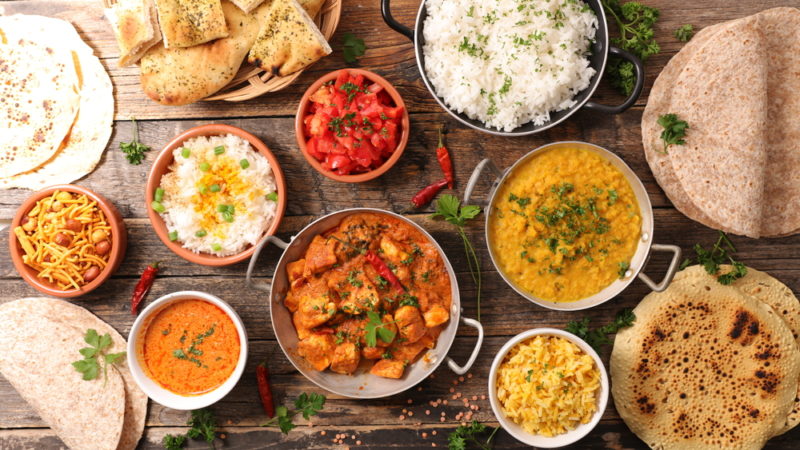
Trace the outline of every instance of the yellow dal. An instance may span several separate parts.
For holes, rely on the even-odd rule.
[[[556,302],[576,301],[593,295],[624,276],[638,245],[641,229],[641,219],[637,201],[630,185],[621,172],[603,157],[590,151],[573,148],[558,148],[541,153],[518,166],[499,188],[490,212],[489,235],[493,254],[500,270],[519,288],[539,298]]]
[[[562,434],[590,421],[597,410],[597,398],[600,387],[600,373],[592,358],[573,343],[558,336],[537,336],[514,346],[506,356],[497,371],[496,380],[497,396],[506,417],[523,427],[529,433],[550,436]]]

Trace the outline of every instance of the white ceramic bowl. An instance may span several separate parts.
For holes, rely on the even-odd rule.
[[[136,383],[150,399],[166,407],[179,410],[192,410],[202,408],[215,403],[227,395],[237,383],[244,371],[248,353],[248,344],[246,331],[242,320],[230,305],[214,295],[197,291],[180,291],[163,296],[150,304],[137,317],[132,327],[128,338],[127,353],[127,362]],[[209,392],[193,396],[185,396],[176,394],[162,387],[147,375],[139,360],[137,352],[137,342],[146,330],[151,318],[171,303],[187,299],[199,299],[212,303],[224,311],[232,320],[238,332],[240,344],[240,353],[236,367],[228,379],[219,387]]]
[[[599,422],[606,408],[609,395],[609,381],[607,372],[599,356],[585,341],[570,333],[562,330],[550,328],[540,328],[526,331],[511,338],[499,351],[493,361],[490,372],[488,386],[490,404],[495,415],[502,427],[517,440],[533,447],[548,448],[562,447],[576,442],[587,435]],[[540,435],[535,435],[525,431],[522,427],[506,417],[497,396],[496,387],[496,376],[500,365],[509,351],[518,344],[538,335],[555,335],[566,339],[574,343],[587,354],[591,355],[600,371],[601,381],[597,409],[593,417],[588,423],[580,425],[574,429],[563,434],[551,437]]]

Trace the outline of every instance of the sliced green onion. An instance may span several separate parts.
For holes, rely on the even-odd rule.
[[[189,158],[191,154],[191,150],[188,148],[184,147],[181,151],[181,155],[185,158]]]
[[[214,154],[216,155],[220,155],[224,153],[225,151],[225,147],[223,146],[218,146],[214,148]]]
[[[226,212],[228,207],[228,205],[223,204],[219,204],[217,207],[217,211],[221,213]]]
[[[222,189],[221,188],[219,184],[212,184],[209,189],[210,189],[211,192],[218,192]]]
[[[204,162],[199,165],[199,169],[204,172],[206,172],[210,170],[210,165],[206,162]]]
[[[247,159],[243,159],[241,160],[240,161],[240,165],[242,169],[246,169],[249,168],[250,164],[248,160]]]
[[[277,202],[278,198],[278,196],[277,192],[273,192],[271,193],[266,195],[265,198],[268,200],[272,201]]]
[[[165,207],[161,203],[157,201],[154,201],[150,203],[153,210],[159,213],[164,213],[165,211]]]
[[[176,231],[172,231],[168,233],[169,240],[173,242],[178,240],[178,232]]]
[[[202,229],[200,230],[198,230],[195,234],[196,237],[201,238],[206,236],[207,235],[207,231]]]
[[[155,191],[154,200],[157,202],[162,202],[163,200],[164,193],[164,189],[160,187],[157,187]]]
[[[212,244],[212,250],[216,252],[219,252],[222,248],[220,244],[214,243],[216,244]]]
[[[200,194],[206,194],[208,190],[208,187],[205,185],[201,185],[199,189]]]
[[[222,213],[222,216],[225,221],[230,223],[233,222],[234,218],[232,214],[232,213],[225,211],[227,212]]]

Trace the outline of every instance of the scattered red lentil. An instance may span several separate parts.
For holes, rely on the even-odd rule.
[[[356,445],[361,445],[362,443],[362,441],[361,440],[357,440],[356,443]]]
[[[426,415],[430,415],[431,411],[430,413],[430,410],[426,410],[425,413]]]
[[[436,435],[437,433],[436,429],[435,431],[434,429],[432,432],[432,435]]]
[[[399,418],[401,420],[405,420],[405,416],[404,415],[400,415]]]
[[[408,405],[412,404],[412,399],[408,399],[407,402],[407,404],[410,404]]]
[[[424,432],[421,435],[423,439],[427,438],[428,434]]]
[[[413,416],[414,412],[413,414],[413,411],[409,411],[408,414],[409,417]]]
[[[326,434],[326,430],[325,432],[324,430],[320,432],[320,435],[325,436]]]
[[[474,376],[470,373],[468,373],[467,376],[468,379],[470,379]]]
[[[461,375],[458,379],[459,382],[464,382],[465,380],[466,379],[462,376]]]
[[[473,395],[472,398],[473,401],[477,401],[478,400],[478,396],[477,395]]]
[[[486,400],[486,395],[481,395],[481,400]]]

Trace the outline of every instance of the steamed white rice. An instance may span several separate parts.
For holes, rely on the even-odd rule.
[[[426,0],[427,16],[424,25],[424,39],[425,71],[436,92],[450,108],[497,129],[510,131],[530,121],[539,126],[549,121],[551,112],[567,109],[575,104],[574,96],[588,86],[595,70],[590,67],[589,52],[598,24],[595,14],[587,4],[579,0]]]
[[[253,149],[247,141],[237,136],[228,134],[219,136],[199,137],[185,141],[182,146],[173,151],[174,160],[166,174],[162,177],[160,186],[164,191],[162,203],[166,211],[161,214],[168,229],[184,247],[196,253],[201,252],[221,256],[227,256],[239,253],[249,245],[256,245],[275,217],[277,206],[276,186],[272,169],[267,158]],[[219,205],[232,206],[232,221],[226,220],[226,215],[218,210]],[[223,153],[215,154],[215,148],[224,148]],[[185,152],[188,148],[188,158]]]

